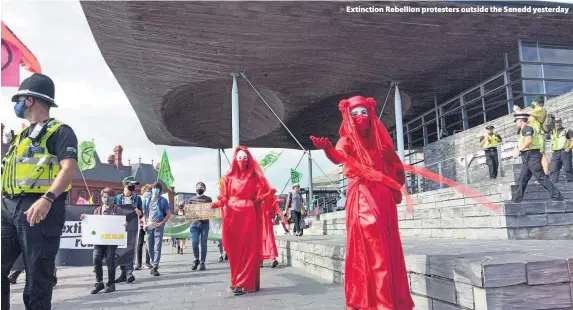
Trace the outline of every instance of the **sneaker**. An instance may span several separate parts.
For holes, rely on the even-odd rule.
[[[104,286],[103,282],[99,282],[94,285],[94,289],[89,293],[92,294],[96,294],[102,290],[105,289],[105,284]]]
[[[200,265],[199,270],[203,271],[206,270],[205,263],[200,263]]]
[[[197,270],[198,266],[199,266],[200,262],[199,260],[195,260],[193,265],[192,268],[193,271]]]
[[[115,281],[115,283],[119,283],[126,282],[127,280],[127,276],[125,274],[121,274]]]
[[[135,277],[133,275],[129,275],[131,276],[127,277],[127,282],[129,283],[133,283],[135,281]]]
[[[148,261],[145,265],[147,269],[152,269],[153,267]]]
[[[177,250],[177,254],[180,254],[181,250],[181,249],[178,245]]]
[[[223,256],[221,255],[219,258],[219,262],[223,262],[224,260]]]
[[[115,291],[115,284],[110,284],[112,285],[107,286],[104,291],[104,293],[110,293]]]
[[[234,296],[239,296],[245,294],[244,290],[243,289],[243,288],[238,287],[236,288],[235,288],[233,292]]]
[[[181,248],[180,251],[179,255],[180,253],[181,255],[185,253],[183,253],[183,248]]]
[[[150,273],[152,274],[150,275],[156,276],[160,276],[160,274],[156,268],[152,268]]]
[[[271,268],[276,268],[278,265],[279,264],[277,260],[274,260],[271,266]]]

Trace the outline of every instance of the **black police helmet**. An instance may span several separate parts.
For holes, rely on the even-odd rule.
[[[37,73],[34,73],[33,75],[25,79],[20,85],[18,91],[14,94],[12,98],[12,102],[17,102],[19,96],[28,96],[41,99],[48,103],[52,107],[57,107],[54,100],[55,94],[55,88],[54,83],[51,78],[45,75]]]

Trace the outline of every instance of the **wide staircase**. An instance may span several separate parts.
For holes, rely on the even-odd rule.
[[[423,192],[411,196],[415,202],[413,215],[407,212],[404,203],[398,206],[398,217],[411,291],[417,309],[441,310],[458,309],[497,309],[502,310],[573,309],[573,183],[566,183],[563,171],[556,185],[566,199],[560,202],[551,201],[548,194],[533,178],[529,183],[522,203],[511,203],[521,165],[509,157],[515,146],[515,127],[512,116],[507,116],[482,125],[480,131],[472,129],[436,142],[427,146],[429,152],[450,147],[461,148],[455,144],[475,144],[484,127],[492,123],[503,130],[501,134],[505,142],[501,147],[501,176],[492,181],[487,179],[487,167],[478,150],[472,156],[471,165],[463,164],[457,167],[451,162],[459,163],[470,156],[452,155],[450,163],[442,160],[440,170],[444,171],[443,167],[455,167],[443,174],[475,190],[500,208],[493,210],[479,204],[474,197],[435,183]],[[282,235],[282,228],[276,227],[278,248],[281,262],[331,282],[343,283],[346,234],[345,210],[319,215],[302,237]],[[573,127],[573,92],[547,101],[546,108],[562,118],[566,127]]]

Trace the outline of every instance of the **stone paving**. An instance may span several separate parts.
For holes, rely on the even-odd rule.
[[[206,271],[191,271],[192,254],[190,246],[183,255],[177,255],[170,247],[164,246],[159,278],[151,276],[148,270],[135,271],[136,281],[132,284],[117,284],[115,293],[90,295],[95,279],[91,267],[63,267],[58,270],[59,281],[54,291],[52,308],[57,310],[106,309],[137,309],[141,310],[196,309],[214,310],[219,309],[247,310],[266,309],[344,309],[344,295],[342,287],[311,278],[306,274],[294,268],[283,266],[274,269],[268,268],[270,262],[265,262],[265,267],[261,271],[261,290],[256,293],[235,297],[229,291],[230,272],[226,262],[218,263],[218,249],[210,243]],[[18,284],[11,286],[12,310],[24,309],[22,298],[25,275],[21,275]],[[104,267],[104,280],[107,275]]]

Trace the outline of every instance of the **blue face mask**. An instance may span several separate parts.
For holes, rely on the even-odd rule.
[[[26,107],[25,101],[19,101],[14,105],[14,109],[16,116],[22,119],[24,119],[25,115],[25,111],[27,110],[27,105]]]
[[[158,188],[154,188],[153,191],[153,193],[155,196],[159,196],[160,192],[160,189]]]
[[[145,192],[144,197],[147,198],[151,196],[151,192],[147,191],[149,192]]]

